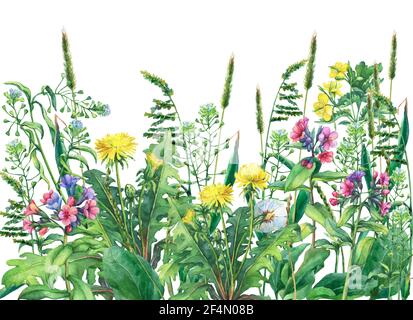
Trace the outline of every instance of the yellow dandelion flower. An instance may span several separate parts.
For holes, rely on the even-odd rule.
[[[188,224],[192,223],[195,217],[195,211],[191,209],[188,209],[186,213],[182,219],[183,222],[187,224]]]
[[[263,170],[258,164],[253,163],[247,164],[242,165],[240,169],[235,176],[237,184],[241,187],[246,188],[250,186],[254,189],[259,189],[263,190],[267,187],[270,175]]]
[[[330,78],[333,78],[337,80],[341,80],[345,78],[345,74],[350,66],[347,63],[337,62],[336,61],[335,65],[330,67]]]
[[[313,104],[315,105],[313,105],[315,113],[325,121],[330,121],[332,117],[333,113],[333,109],[332,105],[329,104],[329,99],[327,95],[321,92],[318,96],[318,101]]]
[[[110,165],[114,162],[123,162],[128,158],[132,158],[136,150],[137,143],[135,142],[135,138],[131,136],[126,133],[118,133],[116,134],[108,134],[104,137],[96,141],[95,146],[100,159],[103,161],[107,161]]]
[[[342,85],[340,82],[336,81],[328,81],[330,82],[323,83],[323,88],[329,93],[335,96],[341,96],[343,95],[340,89],[341,89]]]
[[[233,198],[233,190],[231,186],[223,185],[225,184],[217,183],[219,184],[214,184],[204,187],[200,193],[200,199],[203,204],[210,207],[223,207],[228,205],[232,202]]]
[[[146,159],[147,161],[150,165],[153,170],[157,170],[163,163],[163,160],[159,159],[154,153],[150,152],[149,151],[146,155]]]

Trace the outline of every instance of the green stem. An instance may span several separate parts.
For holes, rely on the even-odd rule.
[[[249,232],[248,243],[246,251],[240,266],[237,273],[236,272],[235,280],[238,276],[240,271],[241,271],[244,264],[250,251],[252,243],[253,230],[254,212],[254,201],[253,192],[251,192],[249,202],[250,211],[249,228]]]
[[[232,299],[232,297],[234,289],[234,277],[231,260],[231,255],[230,255],[228,238],[226,225],[223,214],[222,208],[220,206],[219,211],[222,224],[224,238],[226,249],[227,256],[229,267],[230,278],[230,282],[229,299]]]
[[[355,243],[357,232],[357,230],[360,219],[363,206],[364,205],[360,204],[358,211],[357,217],[354,224],[353,228],[352,237],[352,243],[349,257],[348,261],[347,270],[344,287],[343,290],[342,300],[346,300],[348,295],[349,284],[349,280],[352,263],[352,261],[353,251],[355,247]]]
[[[69,278],[69,273],[68,275],[69,269],[68,260],[66,259],[64,266],[65,284],[67,292],[70,294],[71,290],[70,285],[68,278]],[[64,246],[67,245],[68,239],[66,232],[64,234]]]
[[[295,276],[294,265],[292,258],[291,252],[291,248],[289,246],[288,251],[288,256],[291,270],[291,274],[293,283],[293,300],[297,300],[297,289]]]
[[[221,143],[222,130],[224,123],[223,123],[225,111],[225,108],[223,108],[221,115],[219,132],[218,137],[217,152],[216,156],[214,172],[213,179],[213,185],[215,182],[217,173],[219,156],[219,150]]]
[[[122,195],[121,182],[120,178],[119,165],[118,161],[115,161],[116,179],[119,198],[120,199],[121,209],[123,219],[123,223],[126,229],[127,220],[125,207],[124,202]]]

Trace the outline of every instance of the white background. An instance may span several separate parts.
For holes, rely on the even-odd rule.
[[[0,0],[0,82],[20,81],[35,91],[45,84],[56,85],[63,68],[60,33],[63,26],[69,35],[78,87],[93,97],[109,104],[113,110],[110,117],[87,122],[94,139],[110,132],[126,131],[138,138],[139,148],[136,158],[142,163],[142,150],[145,144],[141,136],[148,124],[142,114],[151,106],[151,101],[159,92],[142,78],[139,71],[144,69],[164,77],[175,91],[177,105],[185,120],[192,120],[201,104],[212,102],[219,104],[228,58],[234,52],[236,60],[233,89],[224,133],[227,137],[241,129],[240,162],[259,161],[259,141],[255,125],[255,88],[258,83],[262,89],[264,110],[268,117],[281,74],[288,65],[307,56],[309,41],[314,30],[319,34],[314,85],[328,81],[329,66],[338,61],[350,61],[354,64],[364,59],[367,63],[383,62],[387,76],[391,34],[397,30],[399,43],[397,72],[393,94],[395,105],[411,95],[413,67],[412,8],[406,0],[380,1],[240,1],[154,1],[8,1]],[[17,256],[17,248],[10,240],[0,239],[0,276],[7,270],[6,260]],[[4,167],[4,145],[10,139],[4,135],[5,127],[0,123],[0,167]],[[6,184],[0,182],[0,205],[2,209],[11,193]],[[309,96],[310,109],[318,93],[315,85]],[[388,92],[388,81],[381,87],[384,93]],[[131,173],[135,172],[139,165],[132,165]],[[123,179],[133,181],[133,173]],[[7,89],[0,85],[1,93]]]

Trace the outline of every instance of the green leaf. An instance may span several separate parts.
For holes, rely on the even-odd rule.
[[[80,279],[76,277],[71,276],[69,279],[70,281],[73,285],[73,289],[71,293],[71,300],[95,300],[95,298],[88,284],[85,283]]]
[[[10,269],[3,275],[2,280],[2,284],[8,288],[14,286],[18,286],[31,283],[35,277],[40,277],[45,276],[45,258],[31,253],[25,253],[20,256],[26,259],[18,259],[10,260],[6,263],[11,266],[14,266],[14,268]]]
[[[93,157],[96,163],[98,159],[96,151],[92,148],[87,146],[73,146],[73,149],[85,152],[93,156]]]
[[[325,261],[329,257],[330,251],[322,248],[309,248],[305,254],[304,260],[299,269],[296,271],[295,276],[297,283],[299,284],[301,280],[305,277],[306,274],[312,271],[316,271],[321,270],[323,266]]]
[[[44,89],[50,98],[50,101],[52,106],[55,111],[57,111],[57,107],[56,96],[53,90],[47,85],[44,88]]]
[[[38,159],[37,154],[37,149],[33,149],[33,150],[31,153],[31,160],[34,166],[37,170],[38,171],[40,176],[43,180],[43,181],[47,183],[48,187],[49,190],[50,186],[50,182],[46,176],[44,170],[43,166]]]
[[[337,181],[341,180],[347,176],[347,174],[341,172],[327,171],[323,171],[325,172],[320,172],[316,173],[312,176],[312,180],[315,181],[322,181],[324,182]]]
[[[103,274],[105,279],[113,290],[116,299],[121,300],[129,299],[132,300],[157,300],[162,298],[164,289],[155,271],[151,268],[150,264],[141,257],[133,254],[124,249],[117,247],[113,247],[106,250],[103,259]]]
[[[39,132],[42,139],[44,136],[44,131],[43,126],[39,123],[35,122],[31,122],[27,121],[28,122],[23,122],[21,125],[22,128],[28,128]]]
[[[361,266],[363,266],[366,262],[372,247],[376,239],[371,237],[367,237],[363,239],[357,244],[354,254],[354,264]]]
[[[273,190],[277,190],[284,191],[285,189],[286,181],[276,181],[274,182],[269,184],[268,187]],[[304,185],[301,185],[296,188],[298,190],[302,190],[308,192],[310,191],[310,188]]]
[[[9,287],[5,287],[0,290],[0,299],[4,298],[5,297],[9,294],[13,292],[21,287],[21,285],[17,286],[13,285]]]
[[[404,158],[408,140],[409,136],[409,124],[408,115],[407,102],[404,109],[403,117],[399,134],[397,152],[394,158],[390,162],[389,172],[390,176],[397,169],[401,167],[401,162]]]
[[[307,299],[310,300],[326,299],[333,298],[335,295],[334,291],[328,288],[322,287],[316,287],[318,288],[313,288],[307,296]]]
[[[294,243],[301,240],[301,230],[298,224],[290,224],[273,234],[269,234],[258,242],[256,247],[252,249],[252,258],[248,259],[239,273],[237,281],[237,285],[240,294],[252,287],[259,287],[262,276],[260,272],[262,269],[266,269],[274,273],[271,257],[279,261],[282,259],[282,255],[278,246]]]
[[[300,162],[294,166],[291,171],[287,178],[285,185],[285,190],[286,192],[295,190],[306,182],[310,176],[311,176],[315,169],[315,168],[314,164],[311,169],[302,166]]]
[[[67,152],[63,141],[63,137],[61,135],[59,127],[55,121],[55,130],[56,128],[55,134],[56,132],[54,144],[55,150],[55,160],[60,176],[62,176],[69,172],[67,168],[69,167],[67,161]]]
[[[18,299],[31,300],[52,299],[54,300],[68,298],[69,296],[68,292],[66,290],[52,289],[45,285],[32,285],[34,286],[29,286],[22,291]]]
[[[345,243],[352,243],[351,237],[342,229],[338,227],[337,226],[336,222],[330,218],[327,218],[325,222],[325,226],[324,226],[329,235],[340,240]]]
[[[356,205],[350,205],[344,209],[341,215],[337,224],[338,227],[341,227],[346,224],[349,219],[353,216],[358,209],[358,206]]]
[[[225,185],[229,185],[233,186],[235,182],[235,175],[238,171],[239,165],[239,157],[238,153],[239,147],[239,133],[238,131],[233,151],[233,153],[229,161],[226,172],[224,183]]]
[[[361,162],[361,166],[365,174],[365,176],[364,176],[368,189],[372,188],[371,187],[371,184],[373,180],[372,173],[371,164],[369,154],[365,145],[365,144],[362,145]]]
[[[320,225],[325,226],[325,222],[326,218],[325,214],[318,208],[311,204],[307,204],[306,208],[305,209],[305,214],[311,219],[315,221],[320,224]]]
[[[291,213],[289,216],[289,223],[298,223],[301,219],[304,214],[305,210],[306,207],[309,202],[310,197],[310,193],[309,192],[304,190],[300,190],[298,194],[296,202],[291,208],[290,212],[293,212],[295,215],[295,221],[292,221],[293,216]]]
[[[235,263],[245,252],[247,246],[249,229],[249,223],[250,211],[248,207],[240,207],[231,215],[227,221],[231,226],[227,227],[228,239],[230,246],[231,263],[233,264],[233,269],[235,269]]]
[[[289,169],[291,170],[294,166],[295,165],[294,162],[285,157],[281,155],[277,155],[277,159]]]
[[[360,221],[358,225],[358,226],[357,230],[362,232],[363,231],[371,231],[379,233],[383,233],[385,236],[388,232],[388,228],[385,225],[371,221]]]

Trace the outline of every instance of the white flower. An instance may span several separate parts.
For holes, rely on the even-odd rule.
[[[271,199],[258,201],[255,206],[255,217],[259,217],[259,226],[256,228],[260,231],[264,233],[270,233],[279,230],[287,225],[287,212],[285,203],[277,200]]]

